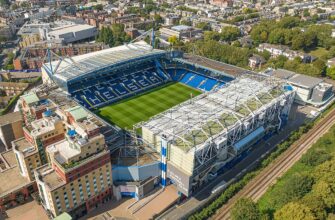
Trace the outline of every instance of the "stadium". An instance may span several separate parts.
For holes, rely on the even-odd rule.
[[[226,64],[221,63],[196,56],[185,55],[180,52],[154,49],[143,41],[109,49],[46,63],[42,69],[42,76],[44,83],[56,84],[81,105],[88,110],[93,112],[116,128],[126,130],[136,141],[131,142],[154,151],[158,156],[159,170],[155,169],[154,173],[149,174],[147,168],[136,172],[146,172],[144,176],[152,176],[159,175],[162,185],[174,184],[179,193],[188,196],[196,189],[211,179],[228,167],[231,162],[262,138],[270,135],[278,130],[286,123],[295,94],[292,88],[283,81],[270,77],[257,74]],[[124,176],[119,180],[130,180]]]

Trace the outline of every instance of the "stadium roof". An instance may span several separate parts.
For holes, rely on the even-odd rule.
[[[138,125],[144,127],[151,131],[156,135],[160,136],[164,134],[173,145],[178,147],[187,152],[192,149],[196,150],[201,148],[201,146],[205,146],[207,142],[220,137],[225,133],[233,126],[237,123],[243,123],[244,119],[249,117],[262,109],[278,97],[282,95],[286,92],[284,89],[282,80],[269,77],[247,75],[230,82],[215,91],[203,94],[196,97],[162,113],[154,117],[149,121]]]
[[[68,81],[91,72],[99,70],[105,67],[111,66],[128,60],[129,62],[133,59],[151,55],[159,54],[163,54],[166,52],[162,50],[153,49],[150,45],[143,41],[133,43],[99,51],[86,54],[63,59],[61,62],[57,61],[51,62],[51,66],[48,62],[44,64],[44,68],[51,73],[53,72],[54,76],[55,77],[63,81]]]

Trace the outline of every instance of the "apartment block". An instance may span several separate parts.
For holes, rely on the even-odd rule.
[[[0,138],[5,146],[7,151],[8,150],[12,148],[11,142],[15,140],[23,137],[23,121],[22,116],[20,112],[12,112],[14,113],[9,113],[0,117]]]
[[[100,204],[110,199],[112,195],[112,179],[110,157],[109,151],[105,147],[105,140],[103,135],[99,133],[89,136],[84,130],[80,130],[82,124],[75,122],[69,128],[64,140],[49,146],[46,149],[47,155],[49,159],[49,163],[35,170],[35,176],[40,195],[44,208],[51,212],[54,217],[59,215],[64,212],[68,212],[74,217],[80,217],[96,207]]]

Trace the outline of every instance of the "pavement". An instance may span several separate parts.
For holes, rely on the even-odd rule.
[[[216,178],[201,189],[190,198],[182,204],[174,206],[165,212],[160,215],[157,219],[164,219],[168,220],[181,219],[188,215],[188,214],[193,213],[196,208],[206,203],[207,201],[215,196],[211,193],[213,188],[219,183],[223,181],[228,182],[232,182],[236,176],[240,175],[248,171],[252,166],[256,164],[259,159],[269,153],[275,148],[277,144],[286,139],[290,134],[290,133],[298,128],[306,121],[307,115],[310,111],[310,107],[304,106],[293,105],[290,117],[289,122],[278,134],[273,136],[266,141],[262,140],[262,141],[251,148],[249,153],[246,158],[245,158],[234,166],[233,168],[221,175]]]

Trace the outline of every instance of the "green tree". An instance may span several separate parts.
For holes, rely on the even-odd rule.
[[[307,153],[303,155],[301,159],[301,163],[305,164],[306,165],[314,167],[327,161],[331,159],[331,155],[329,155],[329,153],[323,149],[312,149],[307,152]],[[334,73],[335,75],[335,72]]]
[[[179,23],[182,25],[192,26],[192,22],[189,20],[187,20],[183,19],[182,21],[181,19]]]
[[[155,14],[154,17],[155,22],[159,24],[162,23],[163,23],[164,20],[163,19],[159,14]]]
[[[178,36],[173,36],[175,35],[171,36],[168,38],[168,42],[173,46],[176,45],[179,40],[177,37]]]
[[[222,27],[221,36],[221,40],[226,41],[233,41],[237,39],[237,38],[241,36],[241,31],[238,29],[240,28],[228,26],[223,28]]]
[[[2,7],[6,7],[10,5],[10,4],[9,0],[0,0],[0,6]]]
[[[311,210],[312,214],[317,218],[315,219],[325,219],[327,215],[327,211],[326,210],[327,208],[322,198],[312,193],[309,194],[307,194],[303,199],[302,197],[301,204],[307,205],[306,206]]]
[[[220,33],[219,33],[215,31],[205,31],[204,34],[204,41],[211,41],[209,40],[219,41],[221,37]]]
[[[294,50],[298,50],[304,48],[305,43],[305,39],[304,36],[300,35],[296,36],[296,37],[292,39],[292,49]]]
[[[103,5],[102,4],[98,4],[94,6],[94,9],[98,11],[104,10],[103,9]]]
[[[326,73],[326,68],[327,68],[326,64],[323,60],[319,59],[315,60],[312,64],[313,66],[319,70],[319,75],[323,75],[323,77]]]
[[[249,198],[241,198],[235,203],[231,211],[231,218],[234,220],[257,220],[261,218],[260,212],[256,204]]]
[[[200,22],[195,26],[198,28],[202,29],[204,31],[210,31],[211,29],[211,27],[209,23],[207,22]]]
[[[99,33],[96,40],[98,41],[96,42],[102,42],[111,47],[115,46],[114,45],[114,38],[113,33],[111,29],[107,27],[102,27],[102,28]]]
[[[335,187],[331,184],[324,180],[319,180],[313,187],[313,192],[315,195],[321,197],[328,209],[331,209],[335,207]]]
[[[279,210],[275,212],[274,219],[277,220],[312,220],[316,219],[312,212],[310,208],[305,205],[295,202],[290,202],[284,206]]]
[[[332,79],[335,79],[335,66],[334,66],[327,68],[326,75]]]

